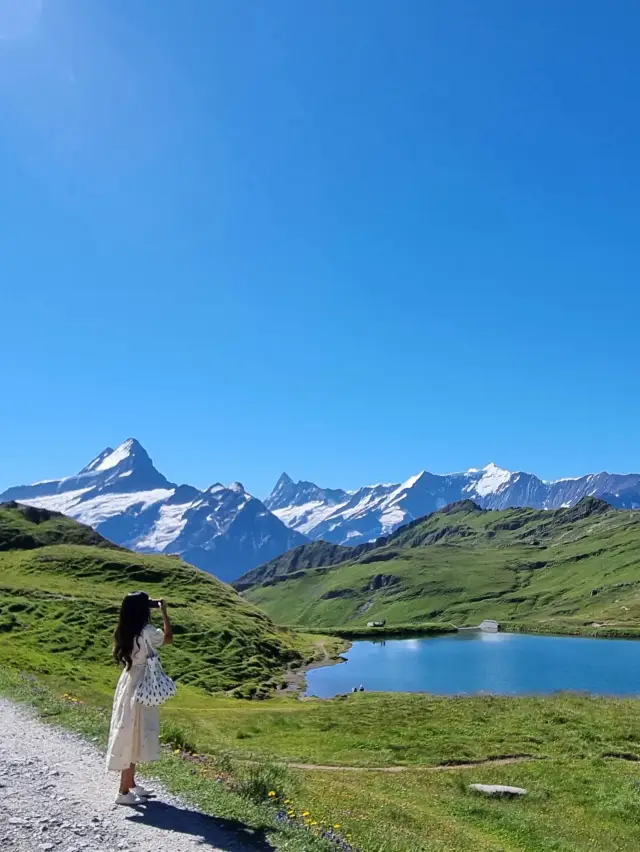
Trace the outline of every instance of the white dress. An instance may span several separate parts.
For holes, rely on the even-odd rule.
[[[117,685],[114,698],[106,760],[107,771],[121,771],[129,768],[131,764],[146,763],[160,759],[159,722],[159,707],[147,707],[136,702],[134,696],[135,691],[144,674],[149,653],[143,635],[147,639],[152,648],[157,649],[164,643],[164,632],[148,624],[134,643],[131,668],[123,670]]]

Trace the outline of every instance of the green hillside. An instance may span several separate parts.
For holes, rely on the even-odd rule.
[[[92,530],[58,514],[7,503],[0,507],[0,661],[37,673],[115,679],[118,669],[110,661],[112,636],[121,600],[127,592],[141,588],[152,596],[167,598],[179,641],[165,651],[168,671],[182,682],[212,690],[228,689],[247,683],[262,683],[285,670],[289,664],[303,661],[303,639],[291,632],[275,626],[267,616],[245,601],[231,588],[208,574],[181,562],[177,557],[140,555],[115,547]]]
[[[334,564],[317,564],[318,543],[311,544],[286,555],[251,573],[259,581],[247,587],[248,576],[238,581],[246,597],[281,623],[325,627],[365,624],[367,620],[386,619],[389,625],[433,621],[472,625],[487,617],[541,627],[601,624],[612,627],[636,626],[640,615],[640,512],[618,510],[595,498],[586,498],[574,507],[551,511],[518,508],[501,511],[483,510],[470,501],[455,504],[406,526],[374,545],[333,552]]]
[[[59,543],[86,545],[119,549],[92,529],[61,514],[18,504],[14,502],[0,504],[0,551],[19,550],[26,550]]]
[[[356,548],[352,548],[319,540],[299,546],[264,564],[246,573],[232,584],[239,592],[268,581],[276,581],[293,576],[307,569],[335,565],[353,558]],[[357,548],[357,552],[370,547],[365,545]]]

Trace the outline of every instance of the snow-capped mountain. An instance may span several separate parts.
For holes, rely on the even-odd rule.
[[[311,482],[301,481],[296,483],[284,472],[279,479],[273,491],[264,502],[266,507],[279,517],[286,525],[302,532],[306,528],[315,529],[324,519],[332,513],[335,507],[343,506],[349,498],[350,492],[339,489],[323,489]]]
[[[0,501],[16,501],[61,512],[87,524],[115,543],[140,551],[175,554],[229,582],[248,571],[311,539],[323,539],[332,543],[355,545],[376,539],[413,520],[459,500],[471,499],[484,508],[501,509],[518,506],[550,509],[573,505],[586,496],[597,496],[620,508],[640,508],[640,474],[590,474],[584,477],[546,482],[531,474],[504,470],[493,464],[459,473],[438,475],[423,471],[402,483],[370,485],[353,491],[323,488],[309,481],[295,482],[284,473],[264,503],[247,493],[239,482],[226,487],[217,482],[205,491],[168,481],[155,467],[139,441],[130,438],[115,449],[107,447],[75,476],[11,488],[0,495]]]
[[[11,500],[61,512],[90,526],[115,543],[140,551],[178,554],[187,561],[229,582],[254,567],[306,541],[305,536],[287,526],[238,483],[226,487],[218,483],[202,492],[191,486],[172,483],[156,470],[148,454],[137,440],[129,439],[115,449],[106,448],[75,476],[11,488],[0,495],[0,502]]]
[[[321,488],[310,482],[294,482],[286,473],[281,476],[265,505],[287,525],[312,539],[323,539],[332,543],[356,545],[390,533],[402,525],[459,500],[471,499],[483,508],[498,509],[520,506],[550,509],[573,505],[586,496],[598,496],[619,508],[640,508],[640,475],[592,474],[579,478],[546,482],[531,474],[504,470],[492,463],[485,467],[452,474],[438,475],[423,471],[402,483],[367,486],[354,491]]]

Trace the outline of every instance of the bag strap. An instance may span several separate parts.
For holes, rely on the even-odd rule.
[[[157,653],[149,641],[147,636],[145,632],[145,628],[144,628],[140,635],[142,635],[146,644],[147,648],[147,660],[152,658],[157,657]]]

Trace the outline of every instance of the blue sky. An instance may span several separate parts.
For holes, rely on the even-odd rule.
[[[281,471],[336,487],[400,480],[423,468],[444,472],[495,463],[552,478],[595,470],[640,470],[638,367],[640,131],[638,111],[640,11],[632,2],[469,0],[321,0],[184,0],[8,0],[0,5],[0,323],[3,363],[0,403],[0,487],[74,472],[105,446],[136,435],[168,477],[202,486],[239,479],[258,496],[267,492]]]

